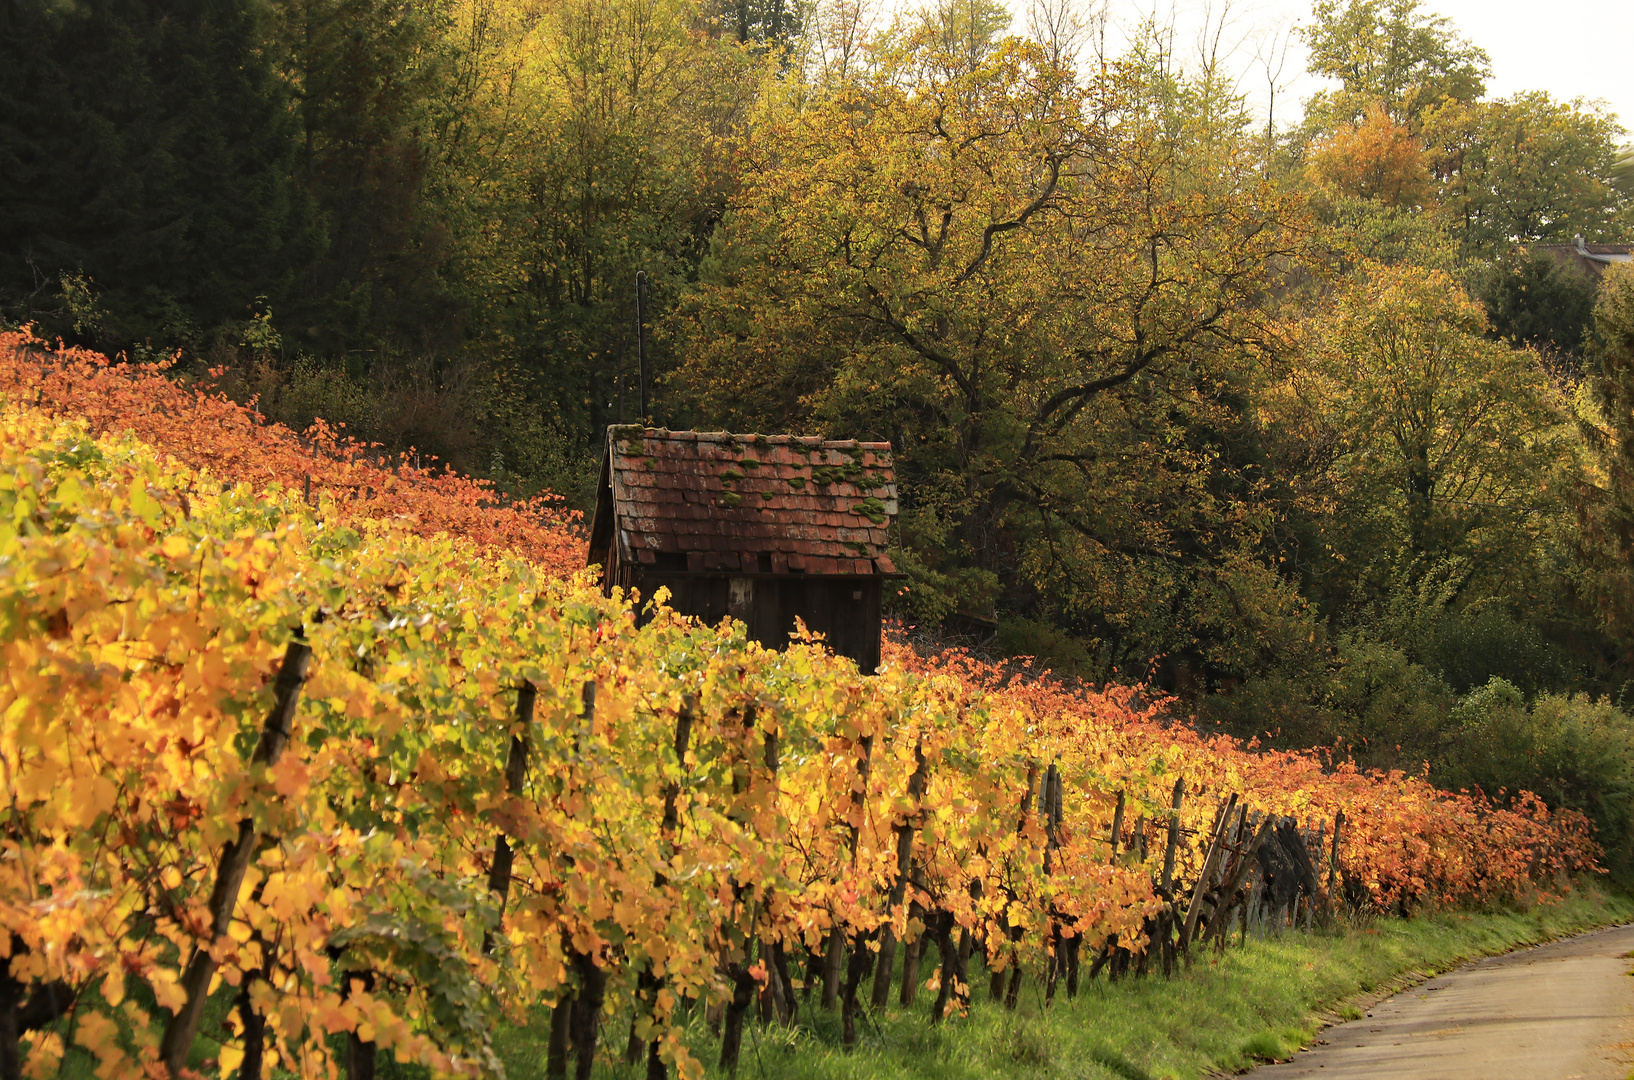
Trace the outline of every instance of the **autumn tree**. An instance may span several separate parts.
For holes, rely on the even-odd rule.
[[[1597,286],[1592,276],[1545,254],[1533,254],[1520,247],[1499,257],[1477,277],[1475,293],[1482,302],[1496,336],[1534,348],[1544,356],[1572,371],[1577,367],[1592,328]]]
[[[1580,411],[1580,426],[1593,466],[1585,478],[1580,513],[1580,551],[1586,571],[1586,593],[1626,662],[1634,650],[1634,578],[1628,571],[1634,553],[1634,267],[1626,265],[1611,268],[1604,279],[1594,318],[1593,373],[1587,384],[1588,400]]]
[[[477,122],[490,150],[462,155],[457,164],[473,210],[487,218],[462,263],[482,282],[482,320],[498,347],[519,354],[519,366],[573,437],[587,445],[602,424],[638,417],[635,274],[647,274],[650,322],[669,306],[702,257],[725,198],[721,141],[743,124],[761,78],[773,79],[780,62],[727,36],[715,39],[695,33],[693,6],[674,0],[576,0],[556,6],[529,27],[509,52],[511,79],[482,100]]]
[[[1320,542],[1327,558],[1316,557],[1311,571],[1349,582],[1352,602],[1402,581],[1412,588],[1428,574],[1452,575],[1451,600],[1467,589],[1523,600],[1537,587],[1540,555],[1548,546],[1548,530],[1564,510],[1563,493],[1571,459],[1562,403],[1531,354],[1490,338],[1484,311],[1444,272],[1374,265],[1363,273],[1303,328],[1305,360],[1284,385],[1265,396],[1265,419],[1284,452],[1295,452],[1309,505],[1326,507]]]
[[[1386,113],[1381,105],[1373,102],[1359,123],[1342,123],[1334,133],[1318,139],[1308,152],[1308,172],[1320,187],[1340,197],[1375,201],[1386,207],[1414,209],[1425,205],[1432,192],[1428,155],[1420,141]]]
[[[1342,124],[1357,124],[1374,106],[1381,106],[1390,118],[1416,134],[1424,111],[1448,101],[1471,102],[1483,96],[1491,64],[1485,52],[1459,34],[1445,17],[1426,13],[1417,0],[1317,0],[1313,7],[1313,23],[1303,31],[1309,51],[1308,68],[1312,74],[1338,81],[1338,88],[1320,91],[1306,102],[1306,124],[1313,131],[1334,131]]]
[[[1629,199],[1615,187],[1613,176],[1622,129],[1610,115],[1581,101],[1559,102],[1544,92],[1530,92],[1495,101],[1447,102],[1426,114],[1424,133],[1438,183],[1439,213],[1468,257],[1492,259],[1519,242],[1568,241],[1578,233],[1590,239],[1616,239],[1629,224]]]
[[[1620,128],[1612,117],[1581,101],[1559,102],[1543,92],[1521,93],[1500,101],[1484,99],[1487,57],[1441,17],[1423,14],[1416,0],[1320,0],[1307,33],[1310,73],[1339,81],[1339,87],[1318,92],[1307,101],[1304,141],[1308,177],[1339,203],[1336,217],[1352,232],[1387,234],[1415,224],[1401,220],[1402,211],[1423,212],[1423,222],[1445,233],[1459,259],[1492,260],[1518,243],[1613,235],[1628,226],[1628,203],[1614,182]],[[1376,245],[1368,254],[1385,257],[1389,245]]]
[[[295,175],[321,213],[326,236],[322,255],[302,281],[301,302],[287,322],[293,345],[320,352],[448,348],[460,340],[463,314],[457,293],[438,272],[447,254],[448,229],[443,215],[429,196],[430,175],[437,162],[438,106],[448,89],[453,65],[444,6],[390,3],[385,0],[270,0],[270,53],[277,58],[293,100],[300,149]]]
[[[920,612],[1036,610],[1061,619],[1142,661],[1171,644],[1208,596],[1232,593],[1227,571],[1254,531],[1252,471],[1227,457],[1248,372],[1279,354],[1279,337],[1261,302],[1270,268],[1294,243],[1284,229],[1294,208],[1255,179],[1246,153],[1210,184],[1186,178],[1154,123],[1132,104],[1133,73],[1082,82],[1032,43],[1006,38],[971,65],[967,45],[932,28],[884,50],[882,63],[820,101],[754,129],[738,151],[742,169],[716,254],[674,328],[687,363],[678,375],[701,422],[747,430],[824,430],[894,440],[908,490],[902,534]]]
[[[785,48],[802,35],[809,7],[794,0],[710,0],[704,6],[705,18],[714,32],[730,34],[741,45],[753,44],[769,48]]]

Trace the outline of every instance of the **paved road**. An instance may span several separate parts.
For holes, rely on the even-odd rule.
[[[1319,1043],[1287,1063],[1254,1070],[1254,1080],[1317,1078],[1332,1080],[1626,1080],[1634,1063],[1634,971],[1634,925],[1590,933],[1538,948],[1480,961],[1443,975],[1377,1004],[1366,1017],[1326,1029],[1318,1037]]]

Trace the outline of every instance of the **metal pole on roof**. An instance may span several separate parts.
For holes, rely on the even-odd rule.
[[[645,348],[644,323],[647,277],[644,271],[637,271],[635,281],[636,303],[636,328],[639,386],[640,416],[644,424],[649,419],[648,404],[647,371]]]
[[[620,341],[617,353],[615,383],[616,391],[615,395],[617,423],[622,426],[625,421],[625,386],[623,365],[628,341],[626,337]]]

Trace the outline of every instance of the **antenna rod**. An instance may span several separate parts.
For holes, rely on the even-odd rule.
[[[636,276],[636,328],[639,377],[639,392],[641,420],[644,424],[649,420],[647,370],[645,348],[644,323],[647,277],[645,271],[637,271]]]

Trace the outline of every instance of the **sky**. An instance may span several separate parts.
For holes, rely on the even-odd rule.
[[[1526,90],[1544,90],[1559,99],[1601,99],[1627,128],[1634,127],[1634,0],[1421,0],[1421,10],[1447,17],[1458,32],[1488,52],[1493,70],[1488,94],[1499,97]],[[1262,116],[1269,97],[1264,56],[1279,56],[1289,28],[1310,18],[1310,0],[1231,0],[1227,9],[1224,0],[1109,0],[1108,47],[1116,52],[1121,34],[1134,30],[1154,9],[1163,23],[1172,15],[1177,31],[1176,48],[1195,51],[1201,29],[1227,11],[1227,29],[1221,45],[1235,48],[1235,62],[1228,66],[1245,74],[1241,87]],[[1297,117],[1298,102],[1324,84],[1305,74],[1305,56],[1296,36],[1287,51],[1275,109],[1278,121]],[[1011,0],[1010,7],[1025,9],[1027,0]]]

